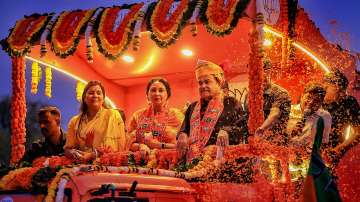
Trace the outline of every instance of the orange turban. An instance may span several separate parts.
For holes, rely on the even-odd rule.
[[[222,68],[218,65],[209,61],[202,60],[198,60],[197,62],[195,71],[196,75],[196,79],[200,79],[198,78],[205,75],[213,75],[218,78],[221,82],[221,84],[224,80],[224,72]]]

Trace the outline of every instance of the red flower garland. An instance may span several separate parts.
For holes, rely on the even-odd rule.
[[[233,17],[233,14],[235,11],[236,6],[239,1],[237,0],[231,0],[227,1],[227,3],[225,7],[224,6],[224,0],[209,0],[208,7],[206,13],[207,18],[208,18],[209,25],[212,27],[216,30],[224,30],[229,28]]]
[[[241,16],[242,12],[246,9],[247,6],[250,1],[248,0],[230,0],[226,1],[226,6],[224,0],[204,0],[201,13],[201,18],[209,32],[214,34],[220,36],[227,34],[230,34],[232,30],[236,27],[238,21]]]
[[[149,28],[152,32],[152,37],[159,46],[164,47],[169,45],[176,39],[180,32],[183,25],[189,16],[184,15],[189,9],[189,0],[181,0],[175,11],[168,18],[168,14],[172,5],[176,0],[160,0],[156,5],[151,15],[149,24]]]
[[[104,166],[128,166],[129,162],[129,158],[130,152],[116,152],[112,153],[104,153],[95,163]],[[177,154],[176,150],[168,149],[164,149],[166,150],[158,150],[154,151],[155,153],[156,159],[153,159],[157,162],[156,163],[158,169],[172,169],[176,164],[178,159],[177,158]],[[135,165],[140,165],[142,158],[141,152],[137,151],[133,153],[133,154],[135,162]],[[149,160],[153,160],[147,157],[146,156],[144,160],[146,164]]]
[[[39,36],[38,34],[40,33],[42,29],[44,29],[50,19],[51,16],[47,15],[31,15],[33,16],[26,17],[16,22],[16,24],[6,41],[9,50],[7,51],[12,55],[20,56],[24,55],[29,52],[30,47],[32,44]]]
[[[15,170],[11,171],[5,176],[0,180],[0,189],[3,190],[18,190],[16,189],[25,190],[30,190],[32,177],[40,168],[25,167],[27,168],[22,168]]]
[[[64,156],[52,156],[50,157],[41,157],[37,158],[32,162],[32,166],[35,167],[44,167],[45,162],[47,162],[48,165],[46,166],[53,168],[59,166],[65,166],[70,165],[75,161]]]
[[[281,64],[281,68],[286,68],[288,65],[288,57],[289,47],[291,44],[289,43],[288,30],[288,1],[286,0],[281,0],[280,3],[281,16],[282,20],[281,22],[282,24],[282,33],[284,33],[284,34],[282,38],[282,47]]]
[[[258,32],[254,31],[250,36],[249,43],[251,47],[249,63],[249,91],[248,95],[249,107],[249,116],[248,125],[250,134],[254,134],[256,129],[261,126],[264,121],[263,104],[263,87],[264,77],[262,57],[261,52],[260,54],[261,49],[258,37]]]
[[[118,14],[121,9],[126,9],[116,6],[117,7],[108,8],[104,9],[101,15],[100,22],[96,30],[96,37],[99,49],[105,56],[111,59],[114,59],[122,54],[127,48],[132,36],[132,25],[136,20],[140,12],[140,10],[144,4],[140,2],[139,4],[135,4],[131,6],[130,10],[127,14],[123,19],[120,24],[114,32],[113,27],[117,18]]]
[[[25,152],[26,132],[25,122],[27,109],[26,109],[25,86],[26,81],[25,80],[25,61],[24,57],[12,57],[12,87],[13,87],[12,91],[11,114],[12,118],[11,119],[11,134],[12,132],[11,141],[11,163],[14,164],[18,162],[22,157]]]
[[[89,21],[95,10],[84,10],[86,11],[76,10],[78,11],[63,12],[58,18],[52,30],[51,37],[51,42],[52,48],[56,55],[62,57],[66,57],[74,52],[79,41],[80,34],[84,29],[87,22]]]

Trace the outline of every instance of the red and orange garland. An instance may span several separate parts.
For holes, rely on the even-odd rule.
[[[201,19],[205,25],[208,31],[213,34],[218,36],[222,36],[231,33],[236,26],[241,15],[247,7],[250,1],[250,0],[204,0],[200,12]],[[227,2],[225,6],[225,2]]]
[[[259,41],[259,36],[258,38],[259,33],[255,30],[251,34],[249,40],[250,47],[251,47],[249,63],[249,91],[248,95],[249,109],[249,115],[248,124],[249,132],[252,136],[254,134],[256,129],[261,126],[264,121],[263,104],[263,92],[264,72],[263,67],[261,43]]]
[[[0,190],[30,190],[31,186],[31,182],[32,176],[41,168],[37,167],[26,167],[24,168],[20,168],[16,170],[11,171],[5,176],[0,180]]]
[[[141,9],[144,4],[142,3],[138,3],[130,6],[122,7],[116,6],[109,8],[104,9],[99,16],[98,21],[95,25],[95,34],[99,50],[106,57],[110,59],[115,59],[123,53],[127,48],[132,38],[133,30],[135,22],[136,21]],[[114,32],[113,30],[114,26],[119,14],[123,9],[127,9],[130,11],[124,17]]]
[[[64,58],[74,53],[79,42],[80,36],[85,30],[87,22],[89,21],[95,10],[84,10],[86,11],[79,10],[75,10],[77,11],[64,12],[60,15],[56,21],[54,26],[51,31],[51,42],[52,48],[56,55]]]
[[[12,91],[11,114],[12,118],[11,119],[11,134],[12,132],[11,139],[11,163],[14,164],[18,162],[22,157],[25,152],[26,132],[25,121],[27,108],[26,108],[25,85],[26,84],[25,77],[25,57],[12,57],[12,84],[13,88]]]
[[[180,2],[173,0],[161,0],[154,4],[156,5],[151,5],[149,9],[150,16],[148,23],[148,28],[151,33],[151,38],[155,41],[158,46],[162,47],[166,47],[175,42],[175,40],[180,36],[181,32],[188,20],[189,20],[196,5],[195,1],[191,2],[188,0],[180,0]],[[173,13],[169,15],[171,8],[176,3],[178,4],[176,8]]]
[[[50,157],[40,157],[33,160],[32,165],[34,167],[49,167],[54,168],[60,166],[67,166],[72,164],[73,162],[74,164],[74,160],[68,158],[64,156],[52,156]]]
[[[288,64],[288,53],[290,44],[289,43],[288,26],[289,28],[288,21],[288,1],[286,0],[280,0],[280,5],[282,24],[282,31],[284,34],[282,38],[282,47],[281,64],[281,68],[287,68]]]
[[[129,152],[104,153],[99,159],[97,159],[95,163],[104,166],[125,166],[130,165],[137,166],[141,166],[142,161],[148,168],[167,169],[173,169],[177,162],[177,154],[176,150],[172,150],[168,149],[164,150],[160,150],[154,149],[156,150],[152,150],[149,156],[142,156],[139,151],[133,153]]]
[[[41,34],[45,28],[48,22],[51,18],[51,15],[46,14],[44,15],[36,14],[29,16],[17,21],[15,26],[7,39],[1,42],[4,50],[8,52],[10,56],[22,56],[29,52],[32,45],[39,39]]]

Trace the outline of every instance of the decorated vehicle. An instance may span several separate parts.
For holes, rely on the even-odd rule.
[[[153,150],[146,158],[139,152],[128,152],[106,153],[99,157],[91,164],[79,164],[63,156],[42,157],[34,160],[30,166],[12,170],[0,180],[0,201],[200,201],[296,201],[296,180],[303,180],[308,170],[308,165],[293,167],[291,163],[299,152],[296,148],[287,148],[266,143],[253,135],[264,120],[263,107],[263,61],[270,61],[273,69],[273,79],[289,91],[292,101],[296,102],[306,82],[313,80],[319,80],[324,73],[332,71],[332,67],[337,67],[348,74],[355,69],[356,58],[349,52],[339,49],[325,39],[303,9],[295,1],[281,0],[269,1],[261,0],[160,0],[140,2],[134,4],[84,10],[65,11],[61,13],[34,14],[18,20],[8,36],[1,44],[12,60],[12,114],[11,165],[17,165],[25,151],[25,117],[26,113],[25,82],[26,61],[30,61],[32,74],[31,92],[36,94],[41,77],[39,72],[45,72],[45,94],[51,98],[52,71],[59,71],[77,80],[76,95],[79,101],[86,82],[90,80],[101,80],[107,90],[107,100],[113,108],[123,108],[126,115],[131,115],[140,106],[146,106],[145,100],[139,99],[147,80],[155,76],[162,76],[172,83],[174,95],[173,105],[181,108],[189,101],[193,101],[197,91],[194,76],[194,65],[199,58],[219,63],[224,62],[223,68],[230,87],[230,94],[238,99],[249,110],[248,125],[250,136],[248,143],[222,148],[218,146],[208,147],[202,157],[186,165],[179,165],[177,152],[171,149]],[[343,157],[339,165],[339,190],[344,201],[360,200],[357,180],[360,175],[349,177],[352,170],[358,168],[352,161],[359,162],[356,152],[360,148],[356,147]],[[354,89],[352,93],[359,101],[360,93]]]

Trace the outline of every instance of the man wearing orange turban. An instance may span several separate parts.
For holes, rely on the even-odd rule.
[[[225,81],[224,72],[220,66],[209,61],[199,60],[196,65],[195,73],[198,84],[200,99],[190,105],[186,111],[184,120],[178,136],[177,148],[182,157],[186,156],[187,162],[201,156],[205,148],[210,145],[214,145],[225,146],[229,144],[233,145],[247,142],[247,131],[245,114],[240,104],[235,98],[224,96],[223,93],[222,88]]]

